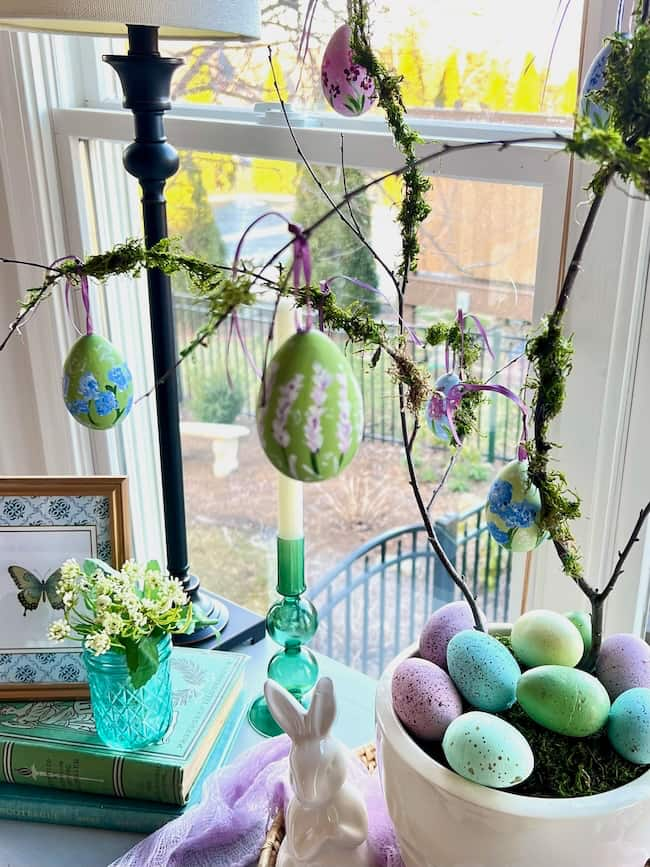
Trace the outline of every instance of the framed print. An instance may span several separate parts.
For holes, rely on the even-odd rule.
[[[61,564],[72,557],[80,562],[89,557],[98,558],[119,569],[130,554],[127,478],[111,477],[0,477],[0,609],[2,613],[2,629],[0,633],[0,701],[43,698],[84,698],[88,693],[78,642],[55,643],[47,639],[48,625],[61,617],[61,602],[57,592]]]

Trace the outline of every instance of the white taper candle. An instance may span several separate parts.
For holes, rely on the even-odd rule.
[[[278,536],[283,539],[292,540],[304,537],[303,516],[303,483],[279,474],[278,490],[279,496]],[[276,348],[278,348],[295,333],[294,313],[291,300],[287,298],[282,298],[279,303],[275,324]]]

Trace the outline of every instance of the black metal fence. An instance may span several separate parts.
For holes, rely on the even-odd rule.
[[[193,390],[200,379],[224,375],[227,355],[231,379],[238,384],[244,395],[243,414],[252,417],[255,413],[259,382],[238,340],[233,338],[228,349],[228,322],[224,324],[205,348],[196,352],[191,360],[181,366],[179,371],[182,401],[191,401]],[[370,363],[370,353],[363,353],[348,347],[347,354],[361,384],[364,398],[365,439],[401,443],[397,389],[390,374],[390,361],[383,352],[374,368]],[[512,459],[520,422],[519,412],[512,402],[491,394],[480,406],[478,430],[474,442],[484,460],[490,461]],[[240,328],[247,347],[259,371],[262,367],[271,313],[270,307],[261,305],[242,310],[239,316]],[[479,375],[483,380],[492,370],[501,368],[521,354],[524,344],[523,339],[503,332],[499,329],[491,329],[488,333],[495,360],[484,351],[479,362]],[[204,321],[207,308],[191,296],[178,293],[174,297],[177,337],[180,347],[188,342]],[[427,365],[434,380],[445,371],[444,351],[442,347],[429,347],[410,344],[415,361]],[[503,371],[500,382],[516,392],[521,388],[525,375],[525,359],[521,359]],[[343,348],[347,340],[345,333],[334,333],[333,337]],[[431,437],[429,441],[432,448],[445,448]],[[421,335],[425,329],[416,326],[415,331]]]
[[[312,642],[314,648],[373,677],[378,677],[388,661],[417,639],[429,615],[443,604],[460,598],[460,594],[428,542],[424,527],[418,524],[392,530],[373,539],[352,553],[326,575],[308,592],[319,613],[319,628]],[[463,574],[489,621],[508,621],[513,556],[493,542],[483,521],[484,506],[480,505],[461,514],[442,517],[435,524],[436,532],[449,558]]]

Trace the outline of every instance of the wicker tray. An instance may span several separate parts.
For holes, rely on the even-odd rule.
[[[276,816],[269,829],[258,863],[258,867],[275,867],[280,846],[285,836],[284,816],[281,810]],[[355,753],[370,772],[374,772],[377,765],[376,748],[374,744],[371,744],[358,749]]]

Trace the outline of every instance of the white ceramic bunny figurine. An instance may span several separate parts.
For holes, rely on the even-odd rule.
[[[324,676],[316,685],[309,709],[305,710],[290,693],[274,681],[267,679],[264,689],[266,701],[273,717],[293,741],[289,759],[291,783],[294,793],[285,815],[286,835],[278,854],[277,867],[368,867],[372,862],[367,848],[368,821],[365,803],[356,789],[346,782],[347,766],[347,749],[329,734],[336,715],[336,705],[332,680]]]

